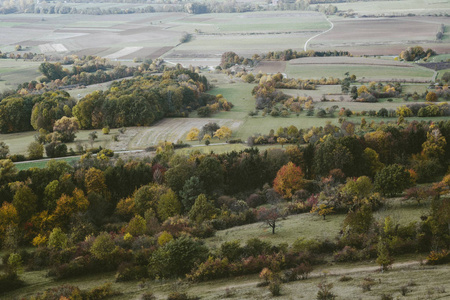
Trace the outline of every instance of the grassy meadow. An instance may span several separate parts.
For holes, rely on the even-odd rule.
[[[286,69],[286,73],[289,77],[309,79],[307,78],[316,79],[332,77],[337,78],[343,78],[346,72],[356,75],[357,80],[375,80],[379,81],[400,80],[413,80],[430,81],[435,71],[418,66],[410,67],[378,66],[350,65],[345,64],[339,65],[314,64],[310,65],[293,65],[288,62]]]

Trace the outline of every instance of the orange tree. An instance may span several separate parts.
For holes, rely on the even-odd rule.
[[[291,199],[295,191],[302,189],[304,185],[303,173],[300,167],[296,166],[294,163],[290,162],[283,166],[277,173],[277,175],[274,181],[274,189],[282,196],[287,199]]]

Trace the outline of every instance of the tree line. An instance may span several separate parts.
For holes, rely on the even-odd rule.
[[[150,75],[138,76],[131,79],[113,83],[107,91],[94,92],[77,102],[66,91],[49,91],[42,94],[22,94],[11,92],[5,92],[0,99],[0,132],[5,133],[44,129],[51,132],[55,122],[63,117],[76,117],[80,124],[80,128],[87,129],[94,128],[148,125],[167,116],[186,116],[193,110],[204,107],[209,111],[232,108],[232,104],[223,99],[218,99],[214,96],[204,93],[209,87],[206,78],[192,71],[179,69],[165,72],[161,75]],[[217,108],[213,105],[217,103]]]

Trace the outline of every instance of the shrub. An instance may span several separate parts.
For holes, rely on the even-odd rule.
[[[280,296],[281,294],[281,283],[277,280],[273,280],[275,281],[270,282],[269,286],[269,290],[273,296]]]
[[[201,299],[198,297],[191,297],[186,294],[188,293],[175,292],[171,292],[173,293],[170,293],[167,299],[168,300],[194,300]]]
[[[293,244],[292,246],[292,250],[295,252],[302,252],[307,251],[316,252],[320,246],[320,244],[317,240],[313,239],[298,238]]]
[[[227,258],[222,259],[218,258],[216,259],[209,257],[206,261],[197,266],[187,277],[189,280],[198,282],[228,277],[231,272],[230,264]]]
[[[148,269],[145,265],[143,266],[139,265],[137,266],[127,262],[121,264],[118,268],[118,270],[115,276],[116,282],[138,280],[149,277],[148,270]]]
[[[248,240],[246,245],[244,246],[244,250],[245,256],[249,257],[250,256],[257,256],[262,254],[266,254],[270,252],[271,246],[270,242],[261,241],[261,240],[257,238],[253,238],[253,239]]]
[[[351,281],[353,278],[349,276],[344,275],[340,277],[339,280],[340,282],[344,282]]]
[[[240,241],[238,239],[237,241],[233,241],[222,243],[221,248],[221,253],[222,257],[226,257],[230,261],[236,261],[240,259],[242,257],[243,253],[243,249],[240,245]]]
[[[152,292],[147,292],[143,294],[142,294],[139,299],[142,300],[156,300],[156,298],[153,294]]]
[[[106,259],[110,256],[115,247],[114,243],[109,234],[105,232],[104,232],[99,235],[98,235],[93,244],[90,250],[90,251],[94,257],[101,260]]]
[[[108,298],[116,295],[120,295],[122,293],[115,291],[112,290],[112,285],[111,283],[107,283],[101,286],[95,287],[88,292],[83,293],[84,295],[83,299],[96,300],[98,300]]]
[[[246,200],[247,205],[252,208],[255,208],[261,205],[265,204],[265,199],[259,195],[257,194],[251,194]]]
[[[375,282],[372,278],[365,278],[362,283],[361,287],[362,287],[363,292],[371,291],[372,286],[376,283]]]
[[[332,287],[333,289],[333,284],[331,283],[327,283],[324,281],[322,281],[322,282],[318,284],[319,291],[318,291],[316,300],[333,300],[337,297],[331,292]]]
[[[19,154],[13,154],[8,157],[11,161],[16,162],[25,161],[26,159],[27,158],[23,155]]]
[[[431,251],[429,255],[427,257],[427,264],[433,265],[444,264],[450,262],[450,251],[446,250],[442,250],[439,252],[435,251]]]
[[[386,294],[382,294],[380,298],[382,299],[380,300],[392,300],[394,299],[393,296]]]
[[[58,157],[62,157],[67,156],[67,148],[66,144],[60,143],[55,143],[53,142],[45,146],[45,149],[47,157],[53,158]]]
[[[102,128],[102,132],[105,136],[106,135],[110,133],[110,129],[109,126],[104,127]]]
[[[357,249],[353,248],[349,246],[345,246],[342,250],[334,254],[334,261],[339,262],[346,262],[355,261],[359,260],[358,253]]]
[[[180,237],[169,242],[153,253],[150,265],[152,275],[157,275],[165,277],[183,276],[191,271],[196,264],[205,260],[208,256],[208,248],[203,243],[185,235]]]
[[[43,293],[42,294],[38,294],[34,297],[32,299],[38,300],[59,299],[68,299],[81,298],[81,290],[77,287],[72,285],[66,284],[67,285],[63,285],[48,289]]]

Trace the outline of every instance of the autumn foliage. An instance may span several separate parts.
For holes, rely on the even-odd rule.
[[[281,195],[287,199],[291,199],[295,191],[302,189],[304,186],[304,176],[301,168],[297,166],[294,163],[290,162],[283,166],[277,173],[277,175],[274,181],[274,189]]]

